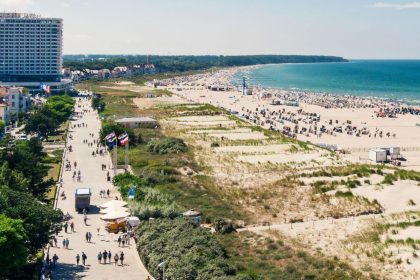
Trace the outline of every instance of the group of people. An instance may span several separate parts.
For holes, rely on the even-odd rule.
[[[90,243],[92,238],[92,233],[90,232],[86,232],[85,236],[86,242]]]
[[[110,196],[110,191],[108,188],[105,192],[105,189],[101,189],[100,192],[100,197],[103,198],[109,198]]]
[[[82,251],[82,255],[81,257],[83,266],[85,266],[86,265],[87,255],[83,252]],[[80,256],[78,253],[76,256],[76,264],[79,265],[80,260]]]
[[[75,226],[73,221],[72,220],[69,224],[68,221],[65,221],[65,224],[64,222],[63,227],[65,231],[65,233],[68,233],[68,229],[69,225],[70,227],[71,232],[75,232]]]
[[[131,233],[126,233],[128,234],[125,234],[121,236],[119,236],[117,242],[118,240],[118,246],[120,247],[124,247],[126,245],[130,245],[130,241],[132,236],[131,237]]]
[[[99,252],[97,256],[98,262],[101,264],[106,264],[108,259],[108,263],[112,263],[112,254],[110,250],[106,251],[105,249],[103,252]],[[119,260],[122,267],[124,264],[124,254],[122,251],[118,254],[117,252],[113,257],[115,265],[118,265],[118,262]],[[103,263],[102,261],[103,259]]]

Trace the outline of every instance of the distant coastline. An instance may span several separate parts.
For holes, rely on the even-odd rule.
[[[310,55],[242,55],[234,56],[212,55],[190,56],[186,55],[178,56],[158,56],[136,55],[65,55],[63,67],[72,70],[82,71],[86,69],[95,70],[107,69],[111,70],[116,67],[129,67],[133,65],[149,64],[153,64],[158,73],[195,71],[200,70],[207,70],[216,67],[222,68],[227,67],[234,67],[258,65],[280,64],[291,63],[310,63],[333,62],[348,62],[348,60],[342,57],[334,56]]]

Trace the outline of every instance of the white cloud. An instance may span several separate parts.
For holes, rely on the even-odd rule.
[[[373,8],[384,8],[401,10],[406,9],[420,9],[420,2],[415,2],[403,4],[394,3],[390,3],[378,2],[372,5]]]
[[[0,8],[3,7],[22,7],[31,5],[33,1],[31,0],[0,0]]]

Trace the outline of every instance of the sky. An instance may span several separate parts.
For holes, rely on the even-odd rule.
[[[0,0],[0,10],[37,13],[43,16],[64,18],[64,54],[118,54],[203,55],[207,54],[222,55],[276,54],[335,55],[353,59],[420,59],[420,2],[392,0],[196,0],[8,0]]]

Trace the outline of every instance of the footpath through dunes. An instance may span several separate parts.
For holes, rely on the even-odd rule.
[[[49,247],[49,255],[51,259],[55,253],[59,258],[57,266],[51,270],[54,279],[93,279],[104,280],[111,279],[146,279],[149,274],[141,262],[133,238],[129,246],[119,247],[117,240],[118,235],[108,234],[104,229],[105,222],[101,220],[98,206],[120,195],[118,191],[106,177],[108,170],[112,176],[111,159],[107,152],[104,156],[97,155],[93,157],[92,152],[96,150],[96,145],[90,146],[84,142],[92,143],[98,140],[101,124],[96,111],[92,110],[90,100],[85,98],[77,98],[76,112],[87,110],[80,119],[71,122],[69,132],[66,148],[64,163],[68,160],[71,164],[71,172],[63,168],[62,185],[59,191],[57,206],[64,213],[68,213],[73,217],[68,223],[74,222],[74,233],[68,226],[67,233],[64,229],[57,235],[58,247]],[[87,214],[87,221],[85,225],[83,215],[75,210],[75,190],[81,187],[91,188],[92,193],[90,210]],[[105,250],[111,251],[112,261],[105,264],[98,262],[97,255]],[[115,265],[113,259],[116,254],[120,254],[124,252],[124,265]],[[82,266],[82,260],[76,266],[76,254],[82,255],[83,251],[87,256],[86,266]],[[100,197],[100,190],[111,190],[110,198],[104,198]],[[73,178],[73,171],[81,171],[81,182]],[[92,242],[86,242],[86,232],[92,233]],[[63,248],[63,239],[69,239],[68,249]],[[65,192],[67,199],[62,199],[60,195]],[[106,165],[106,170],[102,170],[101,165]],[[69,146],[72,146],[72,152],[69,151]],[[77,162],[76,169],[73,163]]]

